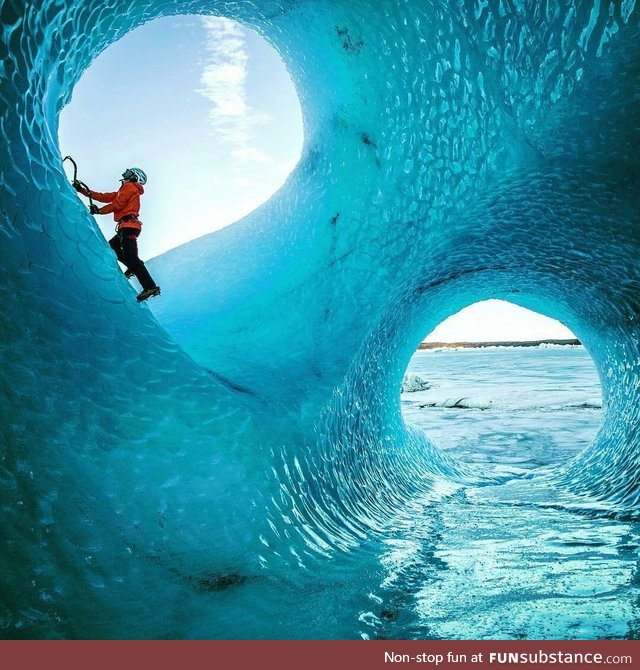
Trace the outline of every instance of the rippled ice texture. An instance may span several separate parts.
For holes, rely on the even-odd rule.
[[[638,516],[640,353],[639,339],[640,235],[638,194],[640,118],[640,13],[635,0],[489,1],[388,0],[91,0],[7,0],[0,4],[0,353],[0,502],[2,529],[0,627],[6,637],[355,637],[364,632],[394,635],[616,635],[635,628],[630,586],[637,561],[632,521]],[[264,35],[282,57],[297,88],[304,114],[305,144],[300,162],[283,188],[266,205],[233,226],[175,249],[151,263],[164,295],[150,306],[140,306],[98,229],[64,176],[57,140],[58,116],[82,73],[101,50],[135,27],[160,15],[200,12],[234,18]],[[510,300],[562,321],[586,344],[602,382],[603,423],[588,447],[562,465],[496,486],[503,474],[483,470],[428,430],[410,429],[401,416],[400,385],[409,360],[426,332],[465,306],[490,297]]]

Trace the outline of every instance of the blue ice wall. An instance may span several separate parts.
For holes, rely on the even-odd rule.
[[[7,0],[1,4],[0,285],[2,347],[0,496],[3,542],[0,569],[5,585],[0,616],[9,637],[212,636],[186,622],[198,621],[203,603],[184,594],[220,591],[267,573],[269,579],[318,566],[336,551],[364,545],[414,496],[435,497],[484,475],[446,457],[402,422],[398,398],[402,374],[420,339],[447,316],[478,300],[501,297],[561,320],[586,344],[600,372],[605,396],[605,420],[591,447],[544,482],[559,500],[634,515],[639,502],[640,285],[639,146],[640,116],[640,13],[634,0],[596,2],[348,0],[162,1],[23,2]],[[159,257],[150,266],[163,290],[162,299],[141,308],[100,233],[64,177],[57,141],[57,116],[95,55],[130,30],[158,15],[208,12],[241,21],[264,35],[282,55],[298,90],[306,122],[302,161],[281,191],[246,220]]]

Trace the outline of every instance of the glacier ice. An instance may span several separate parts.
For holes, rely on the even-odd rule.
[[[587,345],[603,382],[604,420],[590,447],[545,481],[559,494],[595,502],[618,514],[635,515],[639,507],[640,281],[639,150],[640,112],[640,14],[634,0],[597,2],[357,0],[214,0],[6,1],[0,7],[2,34],[0,229],[2,332],[0,496],[4,538],[0,569],[5,587],[0,613],[3,634],[12,637],[217,636],[220,630],[199,623],[211,602],[184,593],[209,595],[251,584],[267,593],[269,582],[328,563],[338,549],[364,548],[409,499],[443,496],[461,481],[481,480],[483,475],[452,459],[401,420],[399,392],[406,365],[421,339],[446,317],[481,299],[503,298],[562,321]],[[261,208],[235,225],[177,248],[149,264],[164,294],[150,309],[138,306],[101,235],[67,183],[57,143],[57,119],[79,77],[101,50],[148,19],[176,13],[218,14],[240,21],[264,35],[283,57],[298,90],[304,114],[305,144],[301,161],[283,188]],[[276,628],[260,628],[229,603],[217,606],[218,620],[237,617],[237,636],[282,635]],[[317,608],[336,606],[325,590],[317,595]]]

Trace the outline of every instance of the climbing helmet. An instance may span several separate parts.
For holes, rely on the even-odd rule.
[[[133,168],[128,168],[123,172],[122,176],[125,181],[136,181],[143,185],[147,182],[147,177],[145,172],[141,169],[137,167],[131,167]]]

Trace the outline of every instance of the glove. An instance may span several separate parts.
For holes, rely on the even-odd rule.
[[[90,213],[93,214],[99,214],[99,209],[95,204],[91,204],[89,208]]]
[[[82,186],[79,181],[75,180],[72,183],[73,188],[78,192],[82,192]]]

